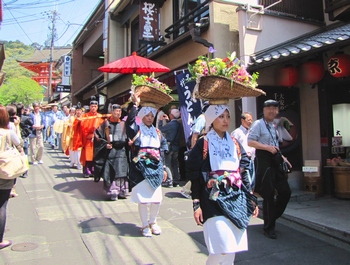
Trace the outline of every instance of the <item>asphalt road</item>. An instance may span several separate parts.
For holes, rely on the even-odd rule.
[[[350,264],[350,245],[308,228],[289,221],[282,218],[277,222],[276,229],[276,233],[278,237],[276,240],[269,239],[264,236],[262,226],[263,221],[259,218],[253,218],[248,229],[248,233],[249,251],[236,254],[235,264],[282,265],[280,264],[301,265],[309,265]],[[172,191],[165,192],[166,201],[163,205],[161,212],[161,217],[188,234],[192,239],[205,246],[203,234],[194,227],[194,221],[186,200],[178,201],[179,196],[177,192]],[[199,265],[205,263],[195,263]]]
[[[164,198],[159,215],[158,222],[163,231],[162,235],[145,238],[140,235],[140,223],[136,204],[130,202],[129,199],[109,202],[102,191],[102,182],[94,183],[92,179],[85,179],[78,170],[69,168],[69,161],[60,151],[45,149],[44,165],[31,166],[28,179],[18,179],[17,190],[19,196],[9,201],[8,208],[8,218],[4,239],[13,239],[13,246],[0,251],[0,264],[20,265],[43,264],[85,264],[205,264],[207,253],[201,228],[193,221],[191,200],[180,196],[181,187],[171,188],[163,188]],[[262,233],[262,220],[254,217],[248,229],[249,251],[236,254],[236,264],[257,264],[261,265],[286,264],[318,264],[350,264],[350,246],[326,236],[282,219],[277,224],[276,230],[278,239],[272,240],[265,237]]]

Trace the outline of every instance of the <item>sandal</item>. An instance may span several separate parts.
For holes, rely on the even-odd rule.
[[[12,245],[12,241],[10,240],[6,240],[0,243],[0,249],[6,248],[7,247],[11,245]]]
[[[161,233],[161,229],[158,225],[157,223],[153,223],[149,224],[149,225],[151,229],[152,234],[156,235],[160,235]]]
[[[147,237],[151,237],[152,235],[152,234],[151,230],[149,226],[146,226],[141,229],[142,233],[143,236]]]

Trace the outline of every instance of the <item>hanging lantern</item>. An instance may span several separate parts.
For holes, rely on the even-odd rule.
[[[298,71],[296,67],[292,66],[286,66],[278,71],[277,82],[279,85],[287,87],[291,87],[297,84],[298,80]]]
[[[315,84],[322,80],[322,79],[324,75],[324,69],[323,64],[319,61],[308,61],[310,62],[305,62],[301,67],[300,71],[301,75],[301,81],[304,83]]]
[[[343,78],[349,76],[350,76],[350,55],[342,53],[337,53],[331,57],[328,61],[328,70],[331,75],[336,78]]]

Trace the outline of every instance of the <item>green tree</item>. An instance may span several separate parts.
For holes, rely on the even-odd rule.
[[[6,77],[4,83],[13,78],[27,77],[31,77],[36,74],[19,65],[18,60],[24,60],[31,57],[34,53],[34,49],[31,45],[26,45],[19,41],[5,41],[4,43],[6,60],[5,59],[2,71],[6,73]]]
[[[1,86],[0,91],[0,102],[3,106],[14,102],[19,103],[20,102],[27,106],[32,104],[34,102],[42,102],[44,89],[37,83],[29,77],[18,77],[14,78],[7,79],[7,82]]]
[[[36,73],[30,71],[20,65],[17,60],[23,61],[32,56],[35,50],[35,43],[32,45],[26,45],[19,41],[5,41],[4,44],[5,50],[5,54],[6,58],[3,66],[2,71],[6,73],[5,79],[3,84],[0,89],[0,103],[4,105],[14,102],[18,103],[21,102],[26,105],[29,105],[36,101],[41,102],[44,96],[44,89],[37,83],[30,78],[36,75]]]

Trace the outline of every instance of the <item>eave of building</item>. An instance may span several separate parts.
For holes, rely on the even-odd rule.
[[[62,106],[68,105],[69,104],[71,99],[70,98],[70,93],[66,93],[68,94],[66,95],[60,99],[57,103],[61,105]]]
[[[43,80],[49,80],[49,75],[44,75],[46,76],[35,76],[31,77],[32,79],[36,81]],[[61,80],[61,77],[54,74],[53,75],[52,77],[53,81],[56,80]]]
[[[33,72],[38,73],[42,72],[42,68],[49,69],[49,64],[48,62],[42,63],[23,62],[18,63],[23,67]]]
[[[42,50],[35,50],[33,55],[29,58],[25,60],[17,60],[17,62],[30,63],[40,63],[49,62],[51,50],[49,49],[46,49]],[[72,48],[65,48],[61,47],[53,50],[52,55],[52,59],[54,62],[58,61],[61,57],[62,56],[70,53]]]
[[[112,20],[117,20],[118,15],[120,15],[119,13],[123,11],[129,4],[131,5],[132,0],[120,0],[116,6],[109,12]]]
[[[293,39],[251,55],[250,58],[250,62],[248,66],[248,71],[254,71],[258,69],[289,61],[301,57],[306,56],[336,48],[341,48],[350,44],[350,23],[339,22],[323,27],[319,29],[303,35],[297,38]]]
[[[89,18],[75,38],[72,43],[73,43],[73,47],[76,48],[82,43],[86,40],[93,30],[98,23],[103,23],[105,9],[104,0],[101,0],[99,4],[96,7]]]
[[[54,67],[57,68],[61,67],[61,66],[64,62],[65,55],[66,56],[72,56],[72,49],[70,52],[60,57],[55,64]]]

